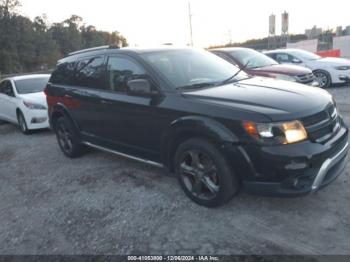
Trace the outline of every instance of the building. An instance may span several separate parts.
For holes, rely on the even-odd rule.
[[[350,35],[350,25],[346,27],[345,30],[345,35]]]
[[[322,28],[318,28],[315,26],[311,29],[306,29],[305,31],[305,35],[306,35],[308,39],[314,39],[321,35],[322,33]]]
[[[336,36],[342,36],[343,34],[342,26],[338,26],[337,28],[336,26]]]

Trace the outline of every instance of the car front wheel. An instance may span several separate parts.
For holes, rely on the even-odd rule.
[[[331,77],[329,73],[323,70],[316,70],[315,72],[314,70],[315,79],[319,84],[320,86],[318,87],[322,88],[326,88],[330,87],[331,83]]]
[[[22,112],[20,110],[17,115],[18,123],[23,134],[27,135],[30,132],[27,126],[26,121]]]
[[[188,197],[198,204],[208,207],[216,207],[227,203],[238,191],[238,180],[229,164],[227,162],[225,158],[215,145],[203,139],[190,139],[179,146],[175,156],[175,169],[180,185]]]

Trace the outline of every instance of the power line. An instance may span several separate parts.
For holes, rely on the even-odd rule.
[[[193,35],[192,24],[192,20],[191,5],[189,1],[188,3],[189,18],[190,34],[190,45],[193,46]]]

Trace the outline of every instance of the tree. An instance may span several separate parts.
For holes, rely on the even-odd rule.
[[[0,0],[0,15],[8,15],[15,12],[16,10],[20,5],[20,4],[19,0]]]
[[[55,23],[51,26],[48,24],[46,15],[36,17],[33,21],[26,17],[22,16],[17,13],[17,9],[20,5],[19,0],[0,0],[0,73],[18,73],[38,71],[44,69],[52,69],[56,64],[57,60],[71,52],[77,50],[96,46],[116,44],[122,43],[123,47],[127,45],[127,41],[122,35],[117,32],[111,33],[97,30],[93,25],[85,26],[81,17],[74,15],[67,19],[59,23]]]

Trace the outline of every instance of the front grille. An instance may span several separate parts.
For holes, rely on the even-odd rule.
[[[308,134],[311,141],[319,143],[325,143],[335,135],[340,128],[339,116],[336,109],[334,105],[330,105],[324,110],[314,115],[301,119],[302,122]]]
[[[313,81],[314,81],[314,77],[313,73],[308,73],[310,74],[305,74],[296,76],[297,81],[301,83],[309,83]]]
[[[306,126],[311,126],[323,121],[327,119],[328,119],[329,115],[326,110],[311,116],[303,118],[302,121],[305,127]]]

